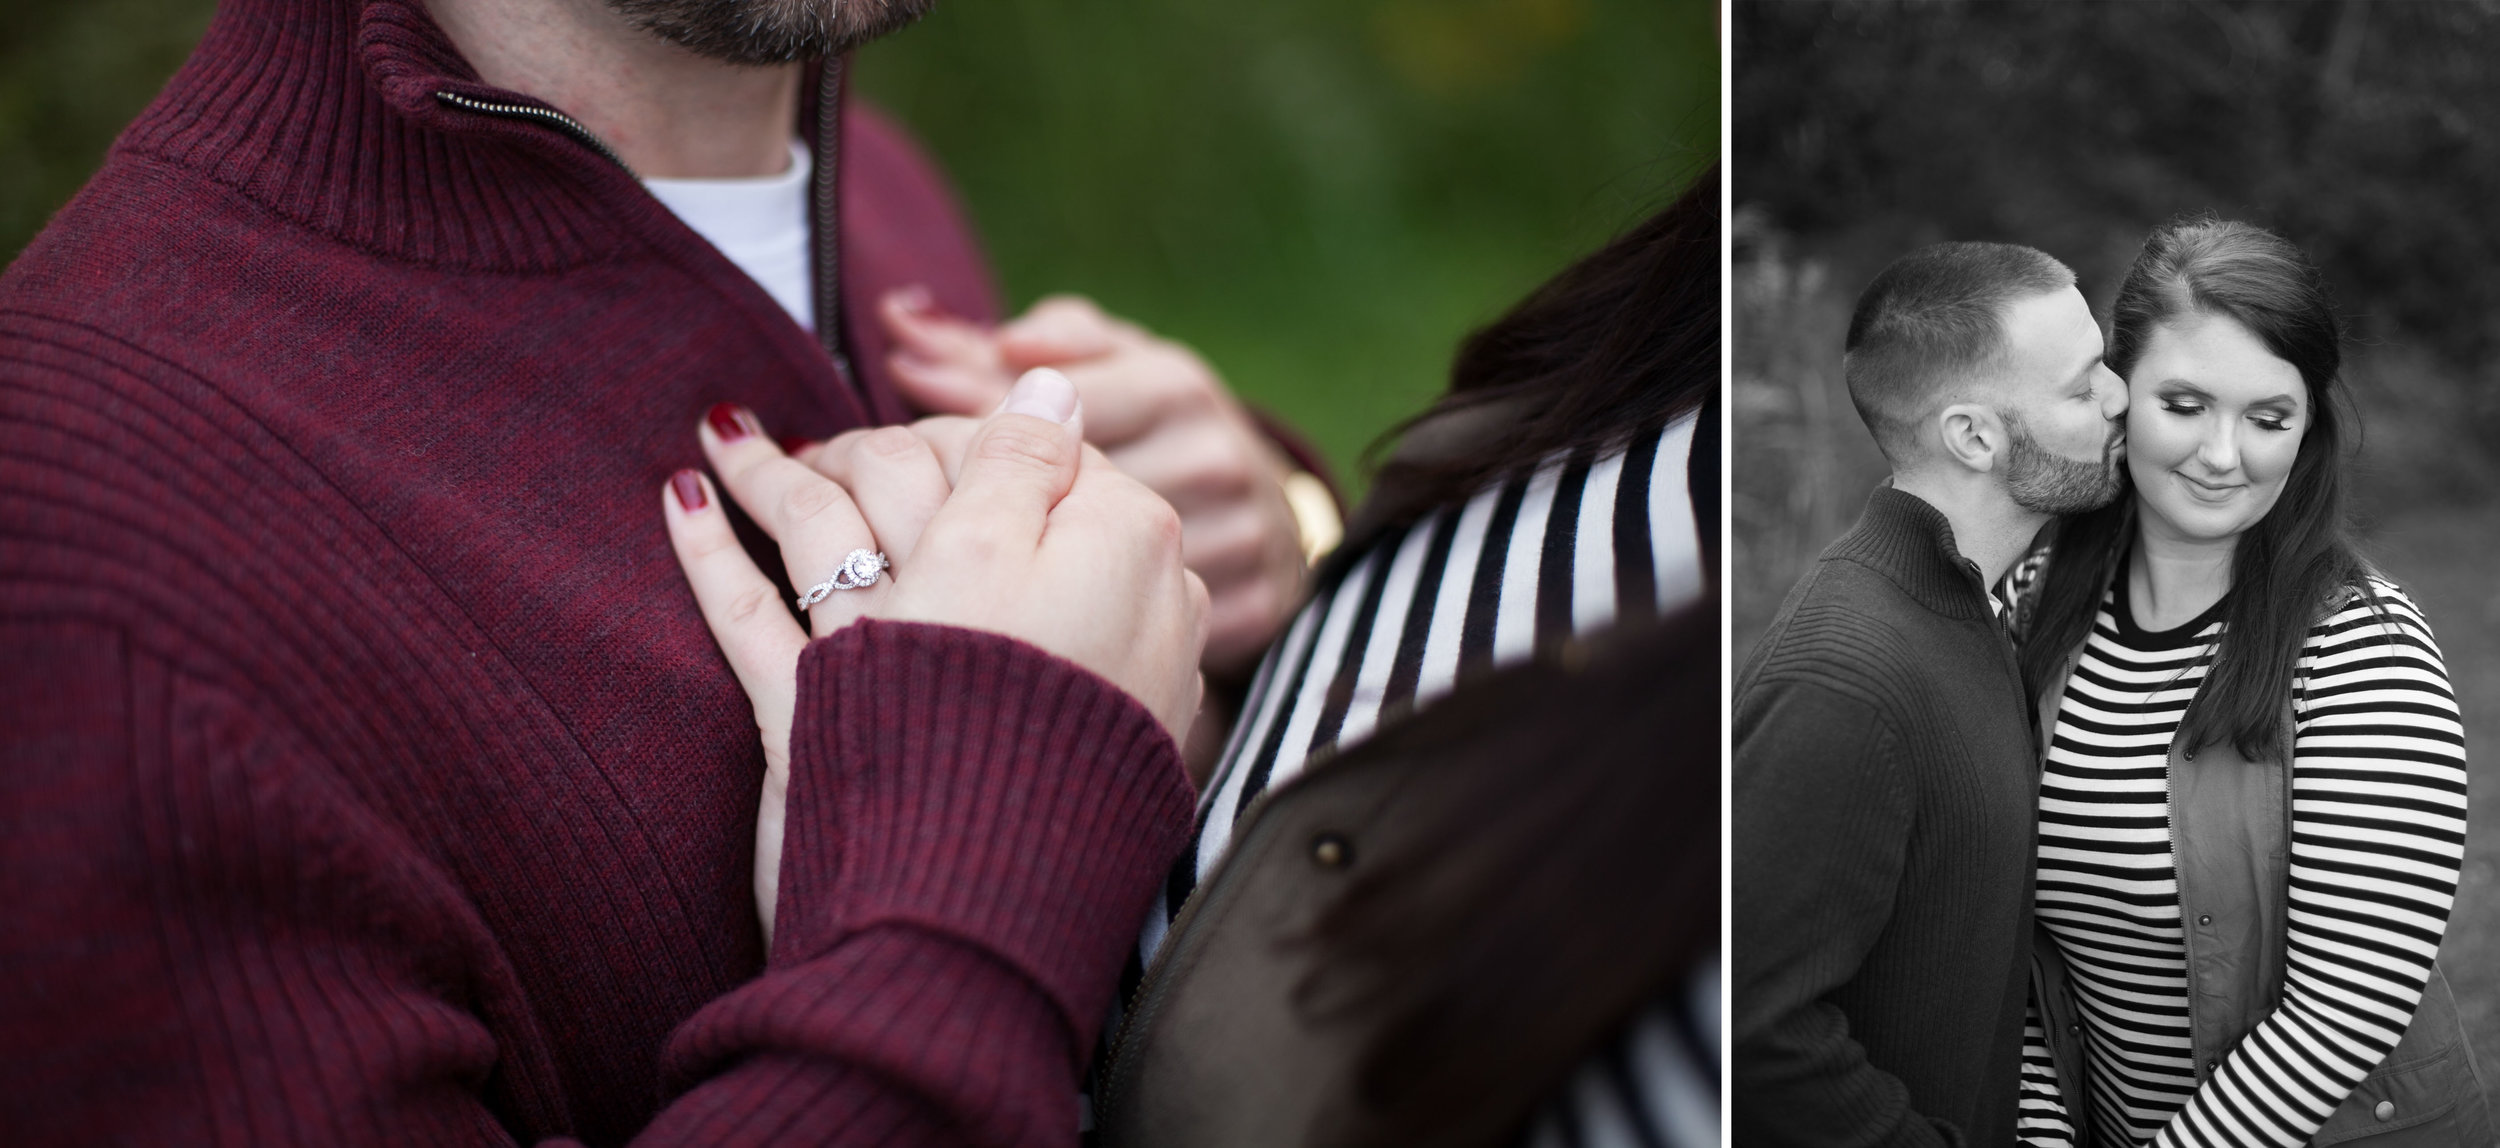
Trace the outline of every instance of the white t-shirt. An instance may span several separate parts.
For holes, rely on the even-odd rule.
[[[803,327],[812,331],[814,319],[808,200],[812,170],[811,153],[795,139],[790,143],[791,163],[784,173],[764,177],[717,179],[644,179],[650,193],[754,280]]]

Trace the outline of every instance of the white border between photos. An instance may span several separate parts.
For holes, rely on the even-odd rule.
[[[1732,759],[1732,622],[1730,576],[1733,453],[1732,358],[1728,352],[1727,321],[1732,312],[1732,233],[1727,224],[1733,209],[1732,39],[1729,29],[1730,5],[1723,0],[1718,4],[1719,56],[1720,248],[1719,265],[1721,281],[1719,525],[1721,539],[1718,577],[1721,644],[1720,655],[1719,761],[1720,775],[1720,958],[1719,1093],[1720,1139],[1723,1148],[1731,1143],[1732,1058],[1729,1022],[1732,1017],[1732,934],[1731,825],[1729,764]]]

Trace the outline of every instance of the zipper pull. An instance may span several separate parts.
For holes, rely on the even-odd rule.
[[[575,119],[549,108],[528,105],[487,101],[449,91],[437,91],[434,95],[438,102],[466,111],[502,118],[526,120],[555,128],[589,147],[630,175],[632,170],[612,149]]]

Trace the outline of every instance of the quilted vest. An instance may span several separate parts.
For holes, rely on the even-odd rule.
[[[2172,842],[2188,968],[2191,1040],[2200,1088],[2219,1068],[2224,1057],[2280,1004],[2285,978],[2292,797],[2290,758],[2249,760],[2226,741],[2192,748],[2175,736],[2168,750],[2167,772]],[[2475,1058],[2443,970],[2436,962],[2410,1026],[2391,1053],[2332,1114],[2311,1142],[2315,1146],[2356,1144],[2377,1148],[2487,1148],[2498,1143]],[[2081,1025],[2068,990],[2063,957],[2045,926],[2035,926],[2034,979],[2067,1112],[2077,1128],[2077,1144],[2091,1144],[2082,1073]],[[2079,644],[2036,698],[2043,763],[2066,680],[2084,650]],[[2285,700],[2281,745],[2291,745],[2292,709]]]

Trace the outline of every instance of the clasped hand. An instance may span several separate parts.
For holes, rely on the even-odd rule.
[[[805,628],[793,618],[779,590],[739,545],[711,482],[691,470],[675,475],[662,499],[671,541],[709,628],[753,704],[768,767],[759,809],[754,881],[757,905],[769,939],[777,892],[799,656],[806,644],[862,618],[925,622],[990,631],[1029,643],[1100,675],[1144,704],[1177,741],[1187,733],[1203,685],[1196,668],[1207,636],[1208,591],[1182,561],[1182,524],[1170,505],[1082,442],[1082,414],[1075,386],[1056,371],[1036,370],[1018,382],[996,414],[985,420],[951,419],[850,433],[810,450],[807,462],[790,457],[743,408],[717,407],[698,432],[706,455],[729,495],[775,540],[792,585],[804,588],[831,576],[853,550],[884,551],[893,574],[861,589],[835,591],[809,609]]]
[[[938,414],[979,415],[996,408],[1018,373],[1036,367],[1056,367],[1073,382],[1088,412],[1086,435],[1111,461],[1171,503],[1180,515],[1184,560],[1207,583],[1211,594],[1210,632],[1203,663],[1219,675],[1244,672],[1265,649],[1301,596],[1305,567],[1302,539],[1280,481],[1295,468],[1266,438],[1208,365],[1186,347],[1109,315],[1081,296],[1051,296],[994,330],[939,311],[924,289],[906,288],[883,297],[878,318],[896,343],[887,363],[900,391],[915,405]]]

